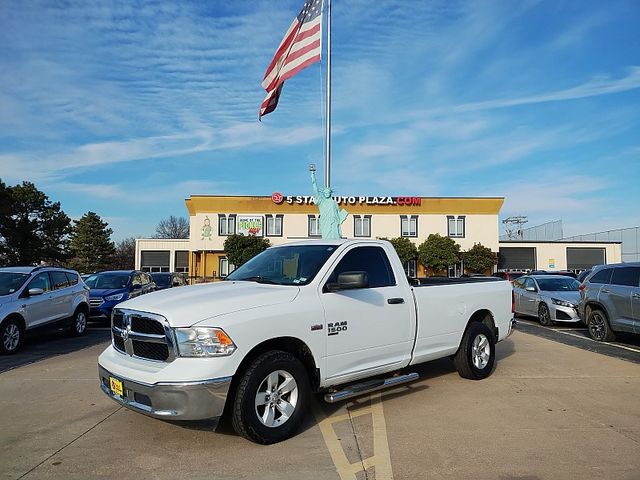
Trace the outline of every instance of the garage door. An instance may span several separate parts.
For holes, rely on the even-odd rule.
[[[174,267],[175,272],[180,272],[184,273],[188,272],[189,262],[189,251],[176,251],[175,254],[175,269]]]
[[[141,266],[143,271],[150,272],[168,272],[170,264],[170,251],[141,251]]]
[[[500,247],[498,255],[498,269],[505,270],[513,269],[524,270],[534,270],[536,267],[536,251],[535,247]]]
[[[567,268],[570,270],[583,270],[592,268],[592,266],[606,263],[605,248],[567,247]]]

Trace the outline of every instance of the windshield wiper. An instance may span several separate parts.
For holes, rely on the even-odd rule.
[[[279,285],[281,284],[272,280],[258,275],[259,276],[253,276],[235,279],[232,280],[243,281],[253,281],[259,283],[266,284]]]

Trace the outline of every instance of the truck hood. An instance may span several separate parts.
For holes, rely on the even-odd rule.
[[[287,303],[293,301],[300,291],[299,287],[289,286],[268,285],[244,281],[225,281],[212,283],[173,288],[146,294],[118,304],[118,308],[124,308],[158,314],[164,316],[173,327],[187,327],[206,320],[222,315],[255,308]]]

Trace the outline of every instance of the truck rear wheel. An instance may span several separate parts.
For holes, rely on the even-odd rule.
[[[495,361],[495,342],[493,334],[488,326],[483,323],[477,322],[472,322],[469,325],[463,337],[459,348],[454,357],[454,364],[460,376],[464,378],[476,380],[484,379],[491,374]]]
[[[262,444],[270,444],[282,441],[294,435],[302,424],[309,404],[310,390],[306,370],[300,361],[293,355],[287,352],[274,350],[264,353],[256,358],[243,373],[238,384],[233,405],[232,424],[238,434],[252,441]]]

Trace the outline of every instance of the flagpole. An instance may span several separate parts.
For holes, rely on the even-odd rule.
[[[326,141],[325,164],[325,187],[330,189],[330,171],[331,149],[331,0],[327,0],[327,66],[326,89],[326,130],[325,137]]]

